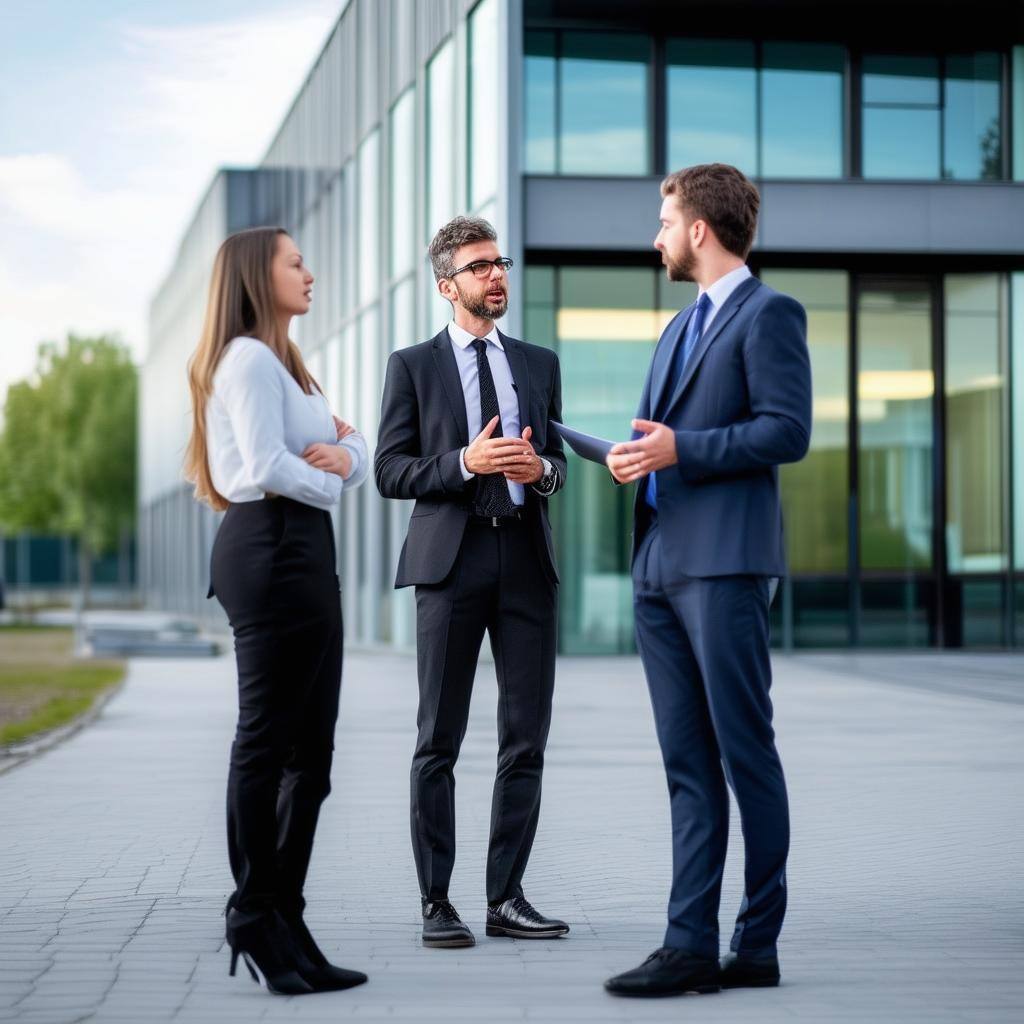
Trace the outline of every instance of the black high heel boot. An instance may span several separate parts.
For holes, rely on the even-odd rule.
[[[289,930],[277,912],[273,910],[253,920],[247,921],[239,911],[232,909],[227,912],[226,937],[231,949],[230,975],[235,976],[238,957],[241,956],[253,980],[273,994],[294,995],[311,993],[314,989],[299,972],[294,941]]]
[[[330,963],[319,948],[304,921],[301,912],[291,913],[286,911],[281,914],[290,931],[292,939],[299,954],[297,961],[299,972],[305,981],[317,991],[339,991],[365,983],[368,979],[366,974],[336,966]]]

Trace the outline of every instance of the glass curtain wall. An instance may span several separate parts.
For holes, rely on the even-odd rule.
[[[666,72],[669,169],[710,161],[731,163],[753,177],[838,178],[843,174],[843,106],[845,49],[834,44],[767,42],[759,46],[748,40],[670,39],[666,45]]]
[[[651,173],[652,167],[648,114],[651,43],[650,37],[631,33],[571,32],[527,32],[525,38],[525,165],[528,173],[639,175]]]
[[[664,75],[654,57],[660,42],[653,37],[630,32],[527,29],[524,42],[525,166],[527,174],[642,175],[709,161],[732,163],[754,178],[837,179],[848,175],[897,180],[989,180],[1005,178],[1002,65],[1012,63],[1014,101],[1010,115],[1019,122],[1021,47],[1010,56],[993,50],[937,54],[859,53],[837,43],[731,38],[669,38],[664,41]],[[653,154],[663,149],[654,135],[662,107],[665,113],[664,166],[656,166]],[[859,157],[845,151],[847,121],[858,134]],[[1014,133],[1013,173],[1019,179],[1022,167],[1020,133]],[[852,60],[860,78],[849,88],[847,67]],[[851,112],[846,96],[860,95],[859,105]]]
[[[946,528],[947,566],[954,579],[947,591],[955,614],[946,618],[959,625],[957,640],[966,645],[1003,643],[1005,586],[1003,576],[1008,564],[1008,540],[1005,516],[1008,502],[1005,436],[1006,381],[1002,289],[998,274],[972,275],[947,275],[944,280],[945,310]],[[989,579],[976,577],[988,573]]]
[[[934,407],[932,292],[926,281],[865,281],[860,288],[858,308],[858,520],[860,567],[860,641],[869,646],[925,646],[931,641],[933,624],[929,617],[932,599],[934,489],[933,482]]]
[[[1010,358],[1012,374],[1010,435],[1011,439],[1012,518],[1013,590],[1011,607],[1015,608],[1015,616],[1012,625],[1016,643],[1024,646],[1024,272],[1017,271],[1009,275],[1010,309],[1009,322]]]
[[[839,270],[765,268],[763,282],[798,299],[806,307],[814,392],[812,440],[807,458],[780,471],[790,575],[773,607],[773,642],[800,646],[927,647],[941,639],[946,646],[986,647],[1024,641],[1024,461],[1018,438],[1024,436],[1024,274],[953,274],[918,278],[862,276]],[[525,275],[525,330],[530,339],[553,346],[561,358],[565,422],[611,440],[627,436],[654,343],[668,320],[696,297],[694,285],[668,283],[659,269],[623,266],[529,265]],[[602,468],[569,454],[570,484],[551,504],[562,577],[559,645],[564,653],[621,653],[633,650],[628,541],[632,518],[632,488],[615,488]]]
[[[781,467],[780,476],[790,575],[774,605],[776,640],[784,624],[794,646],[846,646],[849,642],[849,415],[849,274],[834,270],[775,270],[764,270],[760,277],[767,285],[800,301],[807,311],[807,333],[813,379],[813,425],[809,452],[802,462]]]
[[[1002,179],[1001,102],[1002,57],[997,52],[978,52],[946,56],[920,55],[865,54],[862,62],[862,173],[865,178],[962,179]]]

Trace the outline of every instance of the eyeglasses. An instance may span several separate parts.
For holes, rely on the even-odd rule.
[[[499,257],[491,261],[487,260],[477,260],[453,271],[451,278],[468,270],[478,279],[482,279],[488,276],[495,266],[506,274],[513,267],[513,259],[506,257]]]

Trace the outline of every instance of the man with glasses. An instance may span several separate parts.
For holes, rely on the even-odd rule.
[[[454,768],[466,727],[477,660],[485,631],[489,634],[497,673],[499,746],[486,874],[488,936],[549,939],[567,934],[568,924],[541,916],[524,897],[522,882],[539,816],[544,751],[549,727],[554,678],[558,579],[546,502],[565,482],[566,464],[560,439],[549,423],[562,415],[559,361],[553,351],[512,339],[494,326],[507,310],[510,259],[501,256],[493,226],[479,218],[457,217],[436,233],[429,250],[439,293],[453,305],[453,320],[431,340],[392,353],[387,366],[375,462],[376,483],[383,497],[416,500],[394,585],[416,587],[419,697],[417,742],[411,769],[411,830],[422,901],[424,946],[470,947],[476,940],[447,898],[455,854]]]

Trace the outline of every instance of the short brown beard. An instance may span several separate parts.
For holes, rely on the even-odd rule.
[[[480,318],[494,321],[501,318],[506,314],[508,307],[507,292],[499,307],[493,308],[487,304],[486,293],[476,300],[469,300],[456,285],[460,305],[470,314]]]
[[[686,238],[684,251],[676,257],[671,256],[666,250],[665,255],[666,274],[669,280],[675,282],[691,282],[695,281],[694,273],[697,261],[696,256],[690,241]]]

